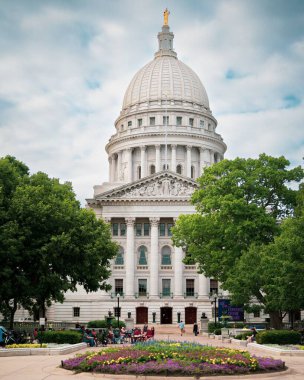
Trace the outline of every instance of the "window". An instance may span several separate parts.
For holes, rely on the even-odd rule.
[[[142,125],[142,119],[138,119],[137,122],[138,120],[138,127],[141,127]]]
[[[138,179],[141,179],[141,166],[138,166],[137,171],[137,175]]]
[[[191,166],[191,178],[194,179],[195,177],[195,170],[194,166]]]
[[[169,165],[167,164],[166,166],[165,163],[163,166],[163,170],[167,170],[165,169],[169,170]]]
[[[118,253],[115,260],[115,265],[124,265],[124,250],[120,245]]]
[[[118,223],[113,223],[112,226],[113,236],[118,236]]]
[[[169,246],[164,246],[161,251],[161,265],[171,265],[171,250]]]
[[[125,223],[121,223],[120,226],[120,234],[121,236],[125,236],[126,234],[126,225]]]
[[[260,310],[255,310],[257,311],[253,311],[255,312],[253,313],[255,318],[260,318]]]
[[[125,130],[124,129],[124,125],[121,125],[121,131]]]
[[[144,223],[144,236],[149,236],[150,228],[150,227],[149,223]]]
[[[135,230],[136,236],[141,236],[142,234],[142,224],[140,223],[136,223],[135,226]]]
[[[165,223],[160,223],[159,226],[159,232],[160,236],[165,236],[166,229],[165,227]]]
[[[189,124],[192,128],[194,124],[194,119],[193,118],[189,118]]]
[[[204,126],[204,120],[200,120],[200,127],[203,128]]]
[[[122,295],[123,293],[123,279],[115,279],[115,292],[116,296],[118,294]]]
[[[138,264],[141,265],[147,265],[147,248],[144,246],[140,246],[138,250],[139,257],[138,260]]]
[[[154,174],[155,172],[155,165],[151,165],[150,168],[150,174]]]
[[[147,294],[147,279],[139,279],[138,282],[138,295],[141,296],[146,296]]]
[[[208,124],[208,130],[211,130],[211,124]]]
[[[176,171],[178,174],[182,174],[182,166],[179,164],[178,166],[177,164]]]
[[[155,126],[155,117],[150,117],[150,126]]]
[[[181,126],[182,124],[182,117],[176,117],[176,124],[177,126]]]
[[[163,125],[169,125],[169,116],[163,116]]]
[[[186,296],[191,297],[195,296],[194,295],[194,279],[186,279]]]
[[[163,296],[170,296],[171,292],[171,280],[169,279],[162,279],[162,292]]]
[[[168,236],[172,236],[172,231],[171,230],[173,226],[173,224],[172,223],[168,223],[167,226],[167,234]]]
[[[131,127],[132,125],[132,121],[128,121],[128,127]]]
[[[210,279],[210,293],[218,293],[218,281],[214,279]]]
[[[73,317],[80,317],[80,307],[73,307]]]

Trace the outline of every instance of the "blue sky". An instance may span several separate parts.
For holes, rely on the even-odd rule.
[[[263,152],[274,156],[284,155],[295,165],[303,164],[304,148],[304,1],[288,0],[166,0],[72,0],[60,1],[2,0],[0,11],[0,154],[12,154],[27,164],[33,173],[40,170],[64,181],[72,181],[78,199],[82,202],[93,194],[92,186],[108,180],[108,162],[104,147],[114,130],[114,121],[119,115],[124,93],[132,77],[141,67],[152,59],[157,47],[157,33],[161,30],[163,10],[168,7],[170,11],[169,24],[175,35],[174,46],[179,58],[199,75],[208,93],[211,109],[218,122],[218,131],[228,146],[226,158],[254,157]]]

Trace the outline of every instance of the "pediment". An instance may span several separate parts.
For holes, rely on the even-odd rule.
[[[198,186],[196,182],[190,179],[169,171],[165,171],[163,172],[157,173],[139,180],[104,193],[97,196],[95,200],[172,200],[189,200],[193,192]]]

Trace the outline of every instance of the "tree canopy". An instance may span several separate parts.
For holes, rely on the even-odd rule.
[[[276,158],[261,154],[258,159],[246,159],[224,160],[204,170],[204,174],[198,179],[199,189],[193,194],[192,201],[196,208],[196,214],[180,216],[173,230],[173,240],[176,245],[183,246],[187,252],[188,258],[197,262],[201,271],[208,277],[215,278],[219,280],[223,289],[229,290],[234,300],[241,303],[248,304],[254,299],[270,310],[279,310],[277,305],[272,307],[271,301],[275,296],[270,284],[271,273],[261,269],[279,266],[272,263],[279,257],[274,251],[278,250],[282,251],[282,238],[274,240],[284,229],[291,228],[288,223],[292,222],[281,223],[284,218],[292,219],[294,215],[298,191],[290,188],[290,182],[299,181],[303,178],[303,170],[299,167],[287,170],[290,162],[283,157]],[[284,306],[282,302],[280,308]]]
[[[93,211],[82,209],[74,194],[70,183],[61,184],[58,179],[50,178],[44,173],[29,174],[28,168],[22,163],[11,157],[0,158],[0,211],[1,215],[0,230],[1,245],[0,250],[0,257],[2,268],[0,275],[0,282],[6,286],[0,288],[0,307],[3,313],[9,311],[12,319],[18,305],[21,305],[31,311],[39,309],[44,311],[45,306],[54,301],[63,302],[64,294],[67,290],[75,291],[77,285],[82,285],[87,292],[110,288],[106,281],[110,275],[109,260],[117,254],[117,244],[111,241],[110,227],[101,220],[97,220]]]

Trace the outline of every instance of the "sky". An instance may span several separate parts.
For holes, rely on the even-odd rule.
[[[114,123],[121,109],[124,94],[131,79],[140,68],[153,59],[158,48],[157,35],[163,23],[163,12],[166,7],[170,10],[169,25],[174,34],[174,48],[180,59],[197,73],[206,89],[213,114],[218,121],[217,132],[221,134],[228,147],[225,157],[231,159],[238,157],[256,157],[263,152],[275,156],[283,155],[291,162],[291,166],[303,165],[304,141],[304,1],[297,0],[89,0],[0,0],[0,156],[11,155],[26,163],[32,173],[42,171],[65,182],[71,181],[78,200],[85,206],[85,198],[93,197],[93,186],[108,180],[108,158],[104,147],[115,130]]]

